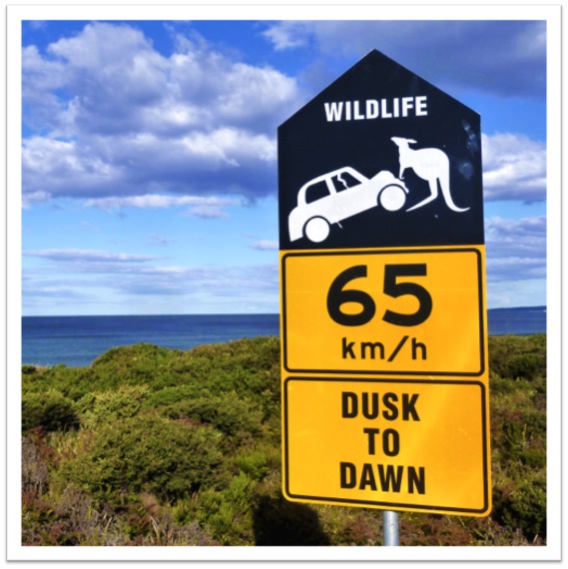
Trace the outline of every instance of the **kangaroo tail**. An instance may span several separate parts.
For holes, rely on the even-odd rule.
[[[439,179],[441,190],[445,201],[447,206],[453,211],[458,212],[462,212],[466,211],[470,209],[469,207],[463,208],[458,207],[453,201],[450,191],[449,176],[449,168]]]

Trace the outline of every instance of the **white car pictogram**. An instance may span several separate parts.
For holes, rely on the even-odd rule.
[[[288,219],[290,242],[306,236],[310,241],[317,243],[323,242],[329,235],[331,225],[336,223],[340,225],[341,221],[379,205],[389,211],[397,211],[404,206],[408,192],[406,186],[389,171],[381,171],[370,179],[348,166],[314,178],[302,186],[298,193],[298,204],[291,212]]]

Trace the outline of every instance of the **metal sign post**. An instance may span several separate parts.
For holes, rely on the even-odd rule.
[[[383,511],[383,546],[399,546],[398,521],[398,514],[393,511],[385,510],[387,511]]]

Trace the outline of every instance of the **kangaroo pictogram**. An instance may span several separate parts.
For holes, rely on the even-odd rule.
[[[465,208],[458,207],[453,201],[450,192],[450,169],[448,156],[442,150],[435,148],[411,149],[408,144],[417,144],[416,140],[397,137],[390,138],[397,146],[399,150],[399,179],[403,180],[403,173],[407,168],[411,168],[417,176],[429,183],[430,191],[430,196],[408,209],[407,211],[411,211],[423,206],[437,198],[438,194],[438,184],[439,182],[446,205],[452,210],[458,212],[468,211],[469,207]]]

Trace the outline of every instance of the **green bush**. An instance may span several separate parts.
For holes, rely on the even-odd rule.
[[[546,366],[546,359],[545,354],[535,353],[530,353],[528,354],[520,354],[512,356],[508,362],[508,366],[507,373],[509,377],[518,378],[534,379],[537,375],[542,373]]]
[[[115,421],[133,417],[138,414],[147,395],[149,389],[145,386],[122,386],[116,391],[110,391],[99,393],[92,393],[85,395],[77,404],[77,408],[81,411],[83,425],[91,425],[95,427],[99,424],[110,421]]]
[[[117,347],[109,350],[100,356],[93,362],[92,367],[99,370],[106,368],[110,368],[115,371],[118,368],[129,368],[136,367],[149,369],[159,367],[167,362],[174,354],[179,353],[179,351],[144,343],[140,343],[134,345]]]
[[[523,477],[514,481],[503,490],[494,492],[494,516],[502,525],[520,529],[530,542],[537,537],[546,537],[547,530],[546,525],[546,476],[540,473],[531,474],[527,472]]]
[[[84,434],[83,450],[62,463],[59,473],[60,479],[66,483],[70,480],[100,501],[110,500],[120,503],[140,492],[148,492],[167,502],[188,496],[205,484],[210,484],[215,480],[216,470],[222,461],[219,433],[207,427],[198,427],[156,416],[136,416],[131,418],[100,425],[96,432]]]
[[[252,448],[245,447],[240,454],[236,456],[235,463],[240,470],[253,480],[260,481],[271,471],[279,469],[281,464],[280,453],[280,448],[262,444]]]
[[[532,336],[498,336],[489,338],[489,366],[492,371],[502,377],[514,379],[521,378],[530,380],[546,376],[546,335],[541,334]]]
[[[221,490],[209,490],[199,496],[199,521],[208,529],[215,539],[224,545],[241,545],[250,544],[254,539],[252,528],[252,509],[255,484],[247,475],[241,472],[235,477]]]
[[[79,426],[79,419],[75,411],[74,403],[56,390],[52,389],[44,393],[27,393],[22,396],[22,430],[24,434],[32,428],[40,427],[46,432],[75,429]]]
[[[234,436],[240,431],[245,431],[254,434],[259,434],[261,427],[261,423],[263,415],[250,400],[240,399],[234,391],[218,396],[201,397],[180,402],[165,411],[168,416],[178,419],[184,417],[191,418],[203,423],[212,425],[229,436]]]
[[[42,393],[49,389],[55,389],[72,401],[76,401],[88,393],[97,388],[97,379],[94,374],[92,368],[88,367],[84,368],[70,368],[64,365],[57,365],[57,366],[46,368],[35,368],[35,373],[25,373],[22,377],[22,393]]]
[[[376,545],[382,542],[380,510],[300,504],[284,500],[281,487],[280,355],[278,338],[259,338],[196,348],[183,352],[142,344],[110,350],[86,368],[23,366],[22,373],[23,430],[27,431],[22,452],[23,495],[22,542],[28,545],[264,545]],[[540,545],[546,542],[546,336],[489,338],[493,510],[488,517],[443,516],[409,512],[400,512],[401,543],[405,545]]]
[[[198,386],[192,381],[191,383],[181,385],[166,387],[149,393],[144,402],[144,406],[148,408],[170,407],[178,404],[181,402],[198,397],[206,397],[212,394],[203,386]]]

